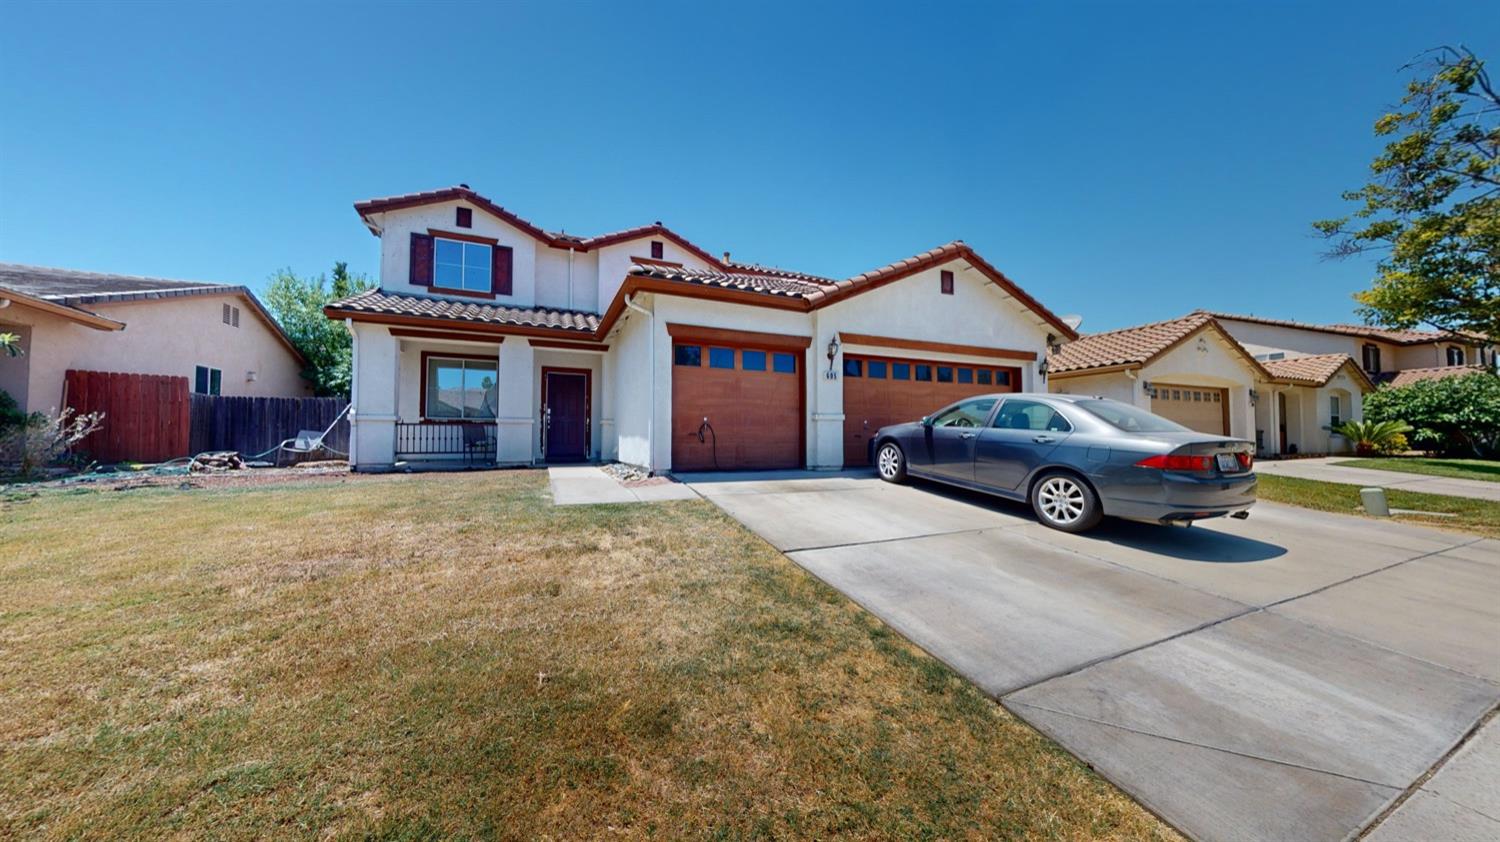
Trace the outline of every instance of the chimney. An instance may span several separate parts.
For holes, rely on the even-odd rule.
[[[723,251],[723,262],[727,265],[730,261],[730,251]]]

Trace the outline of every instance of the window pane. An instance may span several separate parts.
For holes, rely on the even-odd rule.
[[[932,422],[935,427],[976,427],[983,426],[996,402],[996,398],[978,398],[963,402],[941,414]]]
[[[787,353],[777,353],[773,355],[773,363],[774,371],[781,373],[796,373],[796,358],[793,354]]]
[[[922,381],[932,381],[932,366],[924,364],[919,364],[915,366],[915,380]]]
[[[974,378],[974,373],[972,369],[964,368],[957,369],[957,382],[963,384],[972,383]]]
[[[481,267],[469,266],[465,268],[464,273],[463,288],[467,290],[486,292],[491,291],[491,268],[486,265]]]
[[[887,363],[884,361],[871,360],[867,362],[867,376],[874,379],[885,379],[887,375]]]
[[[844,375],[847,377],[853,377],[857,378],[862,376],[862,361],[858,359],[852,359],[846,358],[844,361]]]
[[[222,372],[218,369],[210,369],[210,380],[209,393],[213,395],[217,395],[221,394],[221,382]]]
[[[461,418],[463,394],[463,369],[460,361],[431,358],[428,362],[426,406],[424,416],[430,418]]]
[[[701,367],[702,347],[694,345],[674,345],[674,364],[681,366]]]
[[[937,369],[937,378],[938,382],[953,382],[954,378],[953,368],[950,366],[939,366]]]
[[[1010,399],[1004,402],[996,416],[993,426],[997,428],[1040,431],[1070,431],[1072,426],[1048,405],[1032,401]]]
[[[481,244],[469,243],[463,243],[463,250],[464,264],[466,268],[483,266],[488,267],[491,261],[490,252],[490,246]]]
[[[727,348],[709,348],[709,364],[711,368],[728,369],[734,369],[734,350]]]
[[[992,381],[991,371],[986,369],[977,369],[977,382],[982,385],[990,385]]]
[[[497,378],[495,364],[476,361],[465,361],[464,366],[464,388],[463,413],[465,418],[491,419],[495,417],[497,405]]]
[[[463,251],[461,242],[441,239],[435,239],[435,259],[438,264],[448,264],[458,266],[462,265]]]
[[[439,263],[435,266],[434,281],[435,286],[455,289],[462,288],[462,270],[460,266]]]
[[[195,383],[194,392],[201,394],[207,394],[209,387],[209,376],[208,369],[202,365],[195,368]]]
[[[892,379],[897,380],[910,380],[910,364],[904,363],[892,363]]]
[[[754,350],[741,350],[742,369],[748,371],[766,371],[766,352]]]
[[[999,385],[1011,385],[1011,376],[1009,370],[995,370],[995,382]]]

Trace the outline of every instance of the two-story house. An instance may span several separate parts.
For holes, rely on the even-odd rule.
[[[327,316],[344,321],[354,337],[352,464],[359,470],[459,460],[513,465],[607,458],[661,470],[811,467],[832,468],[866,462],[868,436],[882,425],[914,418],[968,394],[1041,388],[1040,367],[1049,347],[1076,337],[1073,324],[1054,314],[964,243],[954,242],[853,277],[836,279],[734,261],[727,252],[717,257],[659,222],[610,234],[582,237],[547,231],[461,185],[440,190],[358,202],[354,209],[380,243],[380,287],[328,306]]]

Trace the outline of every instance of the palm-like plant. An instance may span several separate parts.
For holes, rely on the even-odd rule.
[[[1392,452],[1405,443],[1405,434],[1414,430],[1409,424],[1398,420],[1386,421],[1347,421],[1333,430],[1354,444],[1355,454],[1365,456]]]
[[[21,347],[21,341],[20,336],[14,333],[6,332],[0,332],[0,354],[12,357],[23,355],[24,351]]]

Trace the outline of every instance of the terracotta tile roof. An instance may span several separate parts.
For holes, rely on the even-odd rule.
[[[1448,366],[1444,367],[1436,367],[1407,369],[1397,372],[1386,381],[1391,387],[1399,387],[1426,380],[1433,380],[1466,375],[1486,371],[1482,366]]]
[[[1350,355],[1334,353],[1277,360],[1263,361],[1263,366],[1279,380],[1320,386],[1324,384],[1346,364],[1354,362]]]
[[[550,241],[551,235],[531,222],[522,218],[480,195],[464,184],[439,189],[359,201],[355,203],[354,207],[371,231],[378,234],[378,230],[369,218],[369,214],[454,200],[467,201],[504,220],[539,240]]]
[[[1336,324],[1315,324],[1282,319],[1209,311],[1200,311],[1221,320],[1240,321],[1372,339],[1403,345],[1423,344],[1433,342],[1477,338],[1436,331],[1387,329],[1373,326],[1342,323]]]
[[[736,261],[728,261],[723,264],[732,271],[748,274],[787,278],[828,285],[832,285],[838,283],[836,279],[786,269]]]
[[[599,326],[599,316],[592,313],[544,308],[515,308],[455,299],[370,290],[328,305],[326,312],[376,313],[390,315],[433,318],[475,323],[548,328],[590,334]]]
[[[832,287],[832,282],[821,283],[790,277],[736,272],[732,273],[652,264],[634,264],[629,273],[636,276],[668,280],[698,285],[740,290],[776,296],[810,299],[815,295]]]
[[[1205,313],[1196,312],[1184,317],[1101,333],[1085,335],[1063,346],[1060,351],[1048,356],[1049,373],[1062,373],[1120,366],[1143,364],[1184,338],[1212,322],[1212,317]]]

